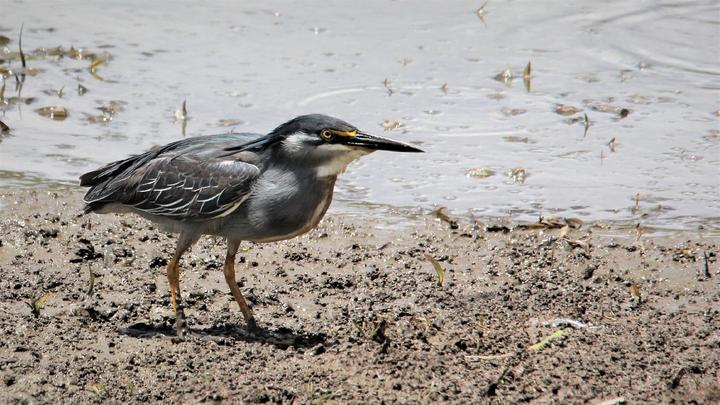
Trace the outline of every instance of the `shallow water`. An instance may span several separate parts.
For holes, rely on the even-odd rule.
[[[27,76],[20,95],[36,101],[5,106],[0,119],[13,129],[10,135],[0,136],[0,184],[7,186],[70,183],[86,170],[182,137],[181,126],[173,117],[186,98],[190,118],[186,124],[187,136],[236,130],[264,132],[301,113],[320,112],[341,117],[364,129],[421,145],[426,155],[377,153],[353,165],[339,180],[335,209],[357,211],[363,202],[403,207],[448,206],[453,212],[531,219],[542,213],[593,219],[631,221],[674,229],[720,226],[720,120],[720,4],[714,1],[488,2],[480,19],[474,12],[483,2],[449,2],[373,1],[360,3],[294,2],[96,2],[3,1],[0,33],[11,38],[0,67],[20,67],[7,51],[17,51],[17,33],[24,22],[23,48],[29,56],[36,48],[75,47],[113,55],[91,75],[88,60],[52,57],[32,57],[27,66],[43,69],[37,76]],[[62,105],[70,112],[63,122],[37,115],[35,108]],[[112,100],[124,103],[109,123],[92,122]],[[483,179],[465,175],[469,168],[488,168],[496,173]],[[559,103],[583,110],[568,117],[554,112]],[[523,84],[522,71],[529,60],[533,63],[529,92]],[[525,183],[516,182],[507,174],[514,168],[525,168]],[[506,84],[493,78],[509,67],[515,79]],[[6,78],[5,99],[16,95],[14,77]],[[384,132],[383,121],[399,121],[401,127]],[[90,90],[82,96],[76,92],[78,82]],[[585,136],[584,112],[592,123]],[[64,88],[62,99],[50,91]],[[624,107],[630,113],[622,119],[618,111]]]

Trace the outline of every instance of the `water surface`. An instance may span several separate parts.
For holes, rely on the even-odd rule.
[[[298,114],[320,112],[341,117],[364,129],[418,144],[428,152],[423,155],[376,153],[356,163],[339,179],[335,210],[362,211],[356,201],[400,207],[449,207],[453,212],[530,219],[546,213],[591,219],[641,221],[645,224],[674,228],[718,226],[720,158],[720,4],[714,1],[488,2],[479,19],[475,11],[484,2],[406,1],[331,2],[249,1],[95,2],[3,1],[0,33],[12,39],[0,53],[0,68],[17,69],[17,33],[24,22],[23,46],[30,66],[43,71],[26,79],[19,96],[35,98],[28,104],[15,102],[2,106],[1,118],[13,131],[0,139],[0,185],[27,186],[75,182],[78,175],[97,166],[182,137],[181,126],[173,116],[186,99],[190,118],[186,123],[186,137],[234,130],[265,132]],[[35,49],[59,46],[109,54],[113,57],[91,74],[89,59],[34,55]],[[58,122],[37,114],[34,109],[56,105],[68,108],[69,118]],[[14,77],[6,77],[5,99],[17,96]],[[119,109],[109,122],[101,122],[101,106]],[[483,179],[466,175],[474,167],[495,174]],[[579,112],[566,116],[555,113],[558,105],[575,107]],[[523,83],[523,67],[532,62],[529,91]],[[504,83],[494,77],[508,68],[514,78]],[[513,169],[524,169],[524,183],[508,176]],[[90,90],[79,96],[78,83]],[[591,122],[585,135],[584,113]]]

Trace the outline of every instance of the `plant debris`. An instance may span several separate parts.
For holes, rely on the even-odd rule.
[[[236,119],[221,119],[218,121],[218,125],[225,127],[235,126],[240,125],[244,123],[242,120]]]
[[[68,116],[68,111],[64,107],[58,106],[50,106],[46,107],[39,108],[35,110],[39,115],[50,118],[57,121],[61,121],[65,120]]]
[[[539,342],[528,347],[528,350],[536,352],[541,350],[547,346],[552,342],[558,339],[565,337],[568,334],[563,330],[561,329],[548,336],[544,338]]]
[[[634,300],[638,303],[642,302],[642,298],[639,289],[635,283],[630,283],[629,287],[629,291]]]
[[[512,135],[508,136],[504,136],[503,139],[504,140],[508,142],[517,143],[531,143],[528,137],[524,137]]]
[[[431,263],[437,275],[438,283],[439,286],[442,287],[444,283],[445,275],[445,271],[442,266],[435,258],[428,254],[424,254],[425,258]]]
[[[9,126],[4,123],[5,122],[0,121],[0,134],[5,134],[9,133],[10,129]]]
[[[85,94],[89,91],[88,88],[87,88],[81,84],[78,84],[77,89],[77,93],[80,97],[81,96]]]
[[[466,176],[470,177],[479,178],[485,178],[490,177],[496,174],[496,171],[492,169],[488,168],[472,168],[467,170],[466,171]]]
[[[511,169],[508,173],[508,175],[513,182],[521,184],[524,184],[526,179],[528,176],[528,174],[525,168],[519,167],[518,167]]]
[[[92,272],[92,268],[88,267],[89,275],[89,285],[87,293],[88,296],[91,296],[93,294],[95,283],[95,275],[93,271]]]
[[[570,116],[575,114],[582,110],[580,110],[578,108],[574,107],[575,106],[559,104],[555,106],[555,110],[554,111],[558,114],[564,116]]]
[[[382,124],[384,131],[390,131],[403,127],[403,124],[398,121],[394,120],[384,120]]]
[[[96,383],[88,385],[87,390],[91,392],[99,397],[104,398],[108,395],[108,391],[106,385],[98,383]]]
[[[457,221],[451,218],[447,207],[440,207],[431,213],[433,215],[450,226],[450,229],[458,229],[459,226]]]
[[[584,113],[584,137],[586,136],[589,128],[591,124],[589,119],[587,113]]]
[[[509,86],[513,79],[513,74],[510,68],[509,67],[495,75],[494,78],[497,81],[504,83],[504,84]]]
[[[532,69],[530,60],[527,64],[523,71],[523,83],[525,88],[527,92],[531,92],[531,73]]]
[[[475,14],[482,22],[485,26],[487,26],[486,22],[484,18],[486,14],[486,12],[485,8],[490,0],[487,0],[482,6],[475,10]]]
[[[41,311],[47,301],[53,297],[55,295],[52,293],[48,293],[44,295],[35,300],[30,306],[35,317],[39,317],[41,313]]]

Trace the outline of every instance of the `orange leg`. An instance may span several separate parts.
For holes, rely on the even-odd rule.
[[[182,337],[187,330],[187,329],[180,291],[180,270],[179,266],[180,258],[193,242],[195,240],[181,237],[178,242],[178,246],[175,254],[167,266],[167,276],[169,283],[171,298],[171,302],[176,320],[175,325],[177,336]]]
[[[257,325],[254,319],[253,313],[252,311],[246,302],[237,284],[235,276],[235,253],[239,244],[229,243],[227,254],[223,269],[226,281],[233,295],[235,300],[238,304],[246,322],[248,328],[251,332],[257,330]]]

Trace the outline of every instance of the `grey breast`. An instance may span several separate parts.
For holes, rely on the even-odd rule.
[[[292,168],[273,165],[262,172],[254,184],[249,198],[234,212],[225,219],[221,231],[223,236],[241,240],[264,242],[287,239],[309,231],[318,223],[331,203],[334,185],[336,177],[332,176],[317,178],[314,168]]]

